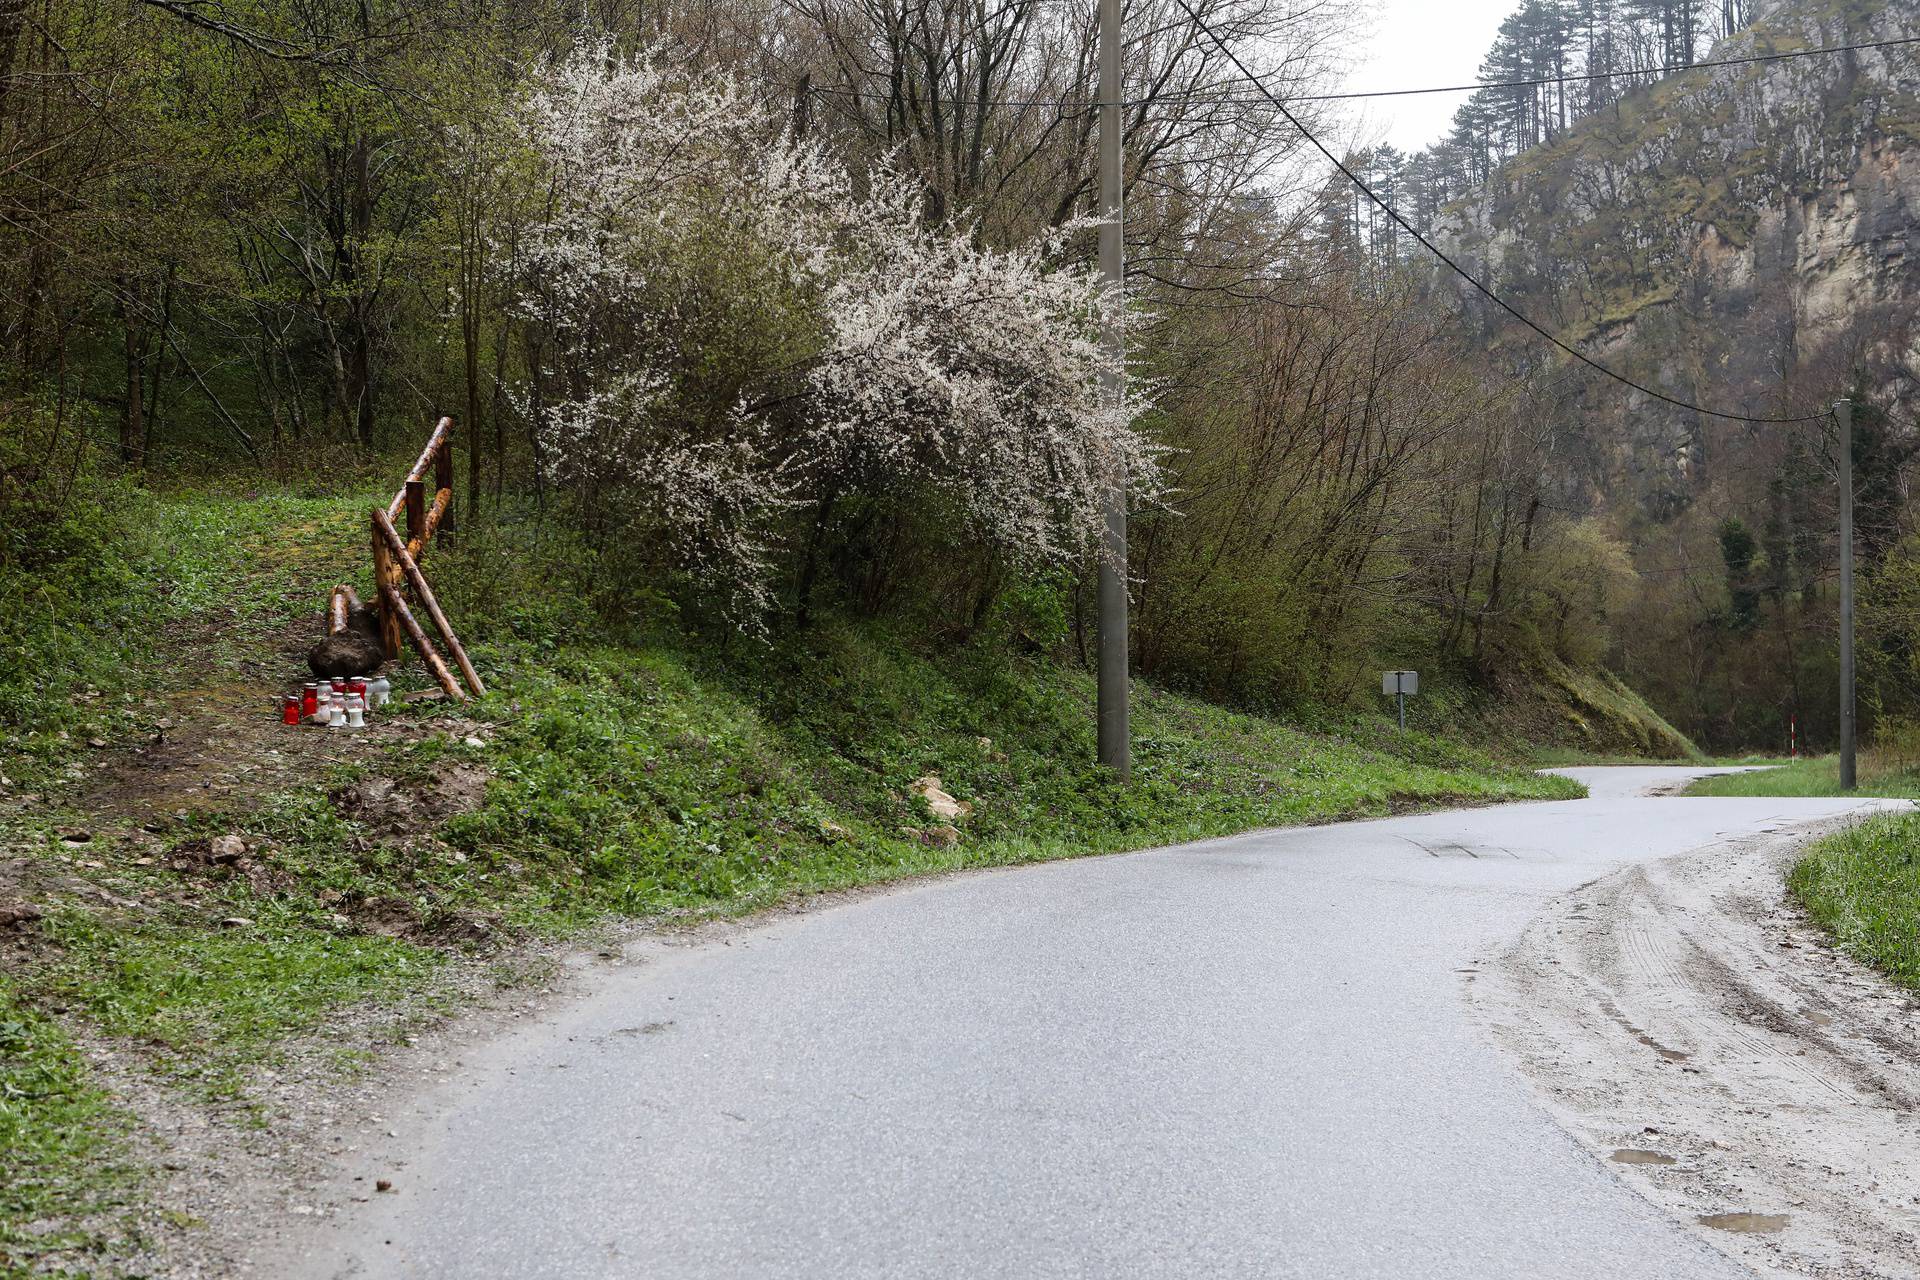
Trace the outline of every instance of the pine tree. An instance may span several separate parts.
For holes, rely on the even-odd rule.
[[[1408,157],[1391,145],[1383,145],[1370,154],[1369,185],[1388,206],[1398,208],[1403,197],[1404,188],[1403,177]],[[1397,262],[1400,252],[1400,227],[1370,200],[1366,207],[1369,229],[1369,242],[1374,256],[1382,263]]]
[[[1751,0],[1721,0],[1718,19],[1712,17],[1706,0],[1524,0],[1502,23],[1480,69],[1480,79],[1489,86],[1472,94],[1457,110],[1446,138],[1412,157],[1399,157],[1395,171],[1396,188],[1404,193],[1411,222],[1425,232],[1444,206],[1486,180],[1493,168],[1526,149],[1558,137],[1584,117],[1609,107],[1632,89],[1651,82],[1655,67],[1693,65],[1703,39],[1734,33],[1751,21]],[[1569,84],[1567,78],[1584,74],[1596,78]]]

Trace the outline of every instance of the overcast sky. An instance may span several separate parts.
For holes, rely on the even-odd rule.
[[[1354,49],[1354,66],[1345,88],[1351,92],[1472,82],[1501,20],[1516,7],[1518,0],[1365,0],[1371,32],[1362,34]],[[1420,149],[1444,134],[1464,94],[1371,100],[1355,105],[1355,118],[1361,129],[1357,142],[1385,141],[1407,152]]]

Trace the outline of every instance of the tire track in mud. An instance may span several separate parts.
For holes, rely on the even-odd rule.
[[[1849,1278],[1920,1276],[1920,1003],[1828,947],[1822,935],[1784,900],[1783,873],[1811,834],[1806,830],[1734,842],[1617,872],[1556,901],[1468,985],[1469,1000],[1498,1043],[1515,1055],[1562,1124],[1633,1187],[1680,1218],[1714,1245],[1765,1274]]]

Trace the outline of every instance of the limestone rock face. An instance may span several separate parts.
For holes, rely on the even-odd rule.
[[[1868,397],[1892,401],[1919,391],[1909,370],[1920,365],[1920,257],[1909,249],[1920,229],[1920,59],[1899,47],[1688,72],[1641,91],[1500,168],[1478,192],[1439,215],[1434,234],[1470,270],[1588,354],[1671,396],[1759,413],[1797,412],[1834,394],[1836,363],[1860,370]],[[1669,520],[1740,456],[1738,430],[1595,378],[1578,380],[1567,411],[1565,495],[1576,506],[1600,495],[1629,498],[1653,521]],[[1785,0],[1766,6],[1756,27],[1715,47],[1713,58],[1909,37],[1917,30],[1914,5]],[[1465,289],[1451,276],[1435,275],[1437,290]]]

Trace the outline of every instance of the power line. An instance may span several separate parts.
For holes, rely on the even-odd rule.
[[[1766,63],[1796,58],[1880,49],[1920,44],[1920,36],[1838,46],[1827,46],[1733,58],[1670,64],[1653,67],[1517,80],[1420,88],[1303,96],[1291,101],[1324,101],[1424,95],[1491,89],[1524,88],[1588,82],[1638,75],[1660,76],[1696,70]],[[1208,35],[1218,41],[1209,30]]]
[[[1920,45],[1920,35],[1879,41],[1750,55],[1742,57],[1506,81],[1483,81],[1431,87],[1289,95],[1283,101],[1294,103],[1344,101],[1553,86],[1640,76],[1657,77],[1697,70],[1733,67],[1810,57]],[[1091,111],[1099,104],[1091,97],[946,99],[951,105],[974,107],[1073,107]],[[1200,91],[1187,95],[1189,101],[1222,104],[1279,100],[1263,88],[1258,95]],[[896,101],[900,95],[811,85],[808,91],[821,96],[870,101]],[[1163,99],[1123,99],[1123,107],[1150,105]],[[1254,78],[1234,59],[1246,79]],[[1219,38],[1209,30],[1208,35],[1218,43]]]
[[[1361,179],[1292,114],[1241,61],[1226,42],[1183,0],[1174,0],[1235,67],[1312,146],[1402,229],[1478,292],[1541,337],[1594,370],[1641,393],[1675,407],[1721,419],[1759,423],[1794,423],[1815,421],[1829,416],[1829,412],[1789,417],[1768,417],[1719,411],[1670,396],[1611,369],[1566,342],[1510,304],[1433,243]]]

